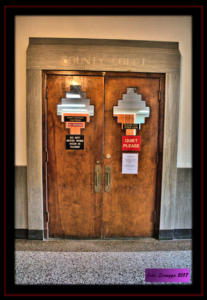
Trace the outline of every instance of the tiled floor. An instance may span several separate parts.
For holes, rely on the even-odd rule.
[[[83,284],[84,285],[104,285],[119,284],[123,285],[148,284],[158,284],[156,283],[145,283],[145,268],[188,268],[191,270],[192,259],[191,246],[191,240],[160,241],[152,239],[140,239],[138,240],[50,240],[44,241],[16,240],[15,265],[15,283],[19,285],[31,284],[34,285],[40,284],[65,285]],[[167,283],[157,283],[161,285]],[[182,283],[172,283],[176,285]]]
[[[15,247],[17,251],[40,251],[75,252],[106,252],[110,251],[115,252],[123,252],[146,251],[159,251],[192,250],[192,240],[157,240],[153,238],[139,238],[141,239],[107,240],[86,240],[52,239],[42,241],[34,240],[15,240]]]
[[[133,284],[152,284],[145,282],[145,268],[189,268],[191,271],[191,251],[159,251],[121,252],[51,252],[17,251],[16,254],[16,277],[15,275],[16,284],[68,284],[66,285],[75,284]]]

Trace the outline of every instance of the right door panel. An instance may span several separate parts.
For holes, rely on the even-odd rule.
[[[158,95],[160,83],[160,78],[117,77],[105,77],[105,104],[104,137],[104,167],[111,166],[111,185],[110,192],[103,192],[102,217],[102,238],[107,237],[130,237],[153,236],[154,225],[153,216],[153,212],[155,208],[156,190],[157,164],[158,139],[159,121],[159,106]],[[122,174],[122,135],[126,134],[121,128],[121,124],[117,124],[117,118],[113,116],[113,106],[116,106],[124,93],[126,93],[128,87],[136,87],[138,93],[142,95],[142,98],[150,108],[150,117],[145,119],[145,124],[142,125],[137,135],[141,135],[141,148],[138,159],[138,174]],[[112,158],[106,158],[106,154],[110,154]]]

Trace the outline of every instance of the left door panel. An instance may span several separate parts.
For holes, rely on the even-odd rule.
[[[47,174],[48,207],[49,211],[49,237],[74,237],[83,238],[94,237],[92,238],[100,237],[101,231],[101,197],[102,193],[94,193],[94,173],[96,161],[102,162],[103,158],[103,137],[104,105],[104,79],[100,76],[80,76],[58,75],[48,75],[47,80],[48,87],[47,114],[47,149],[48,153]],[[57,106],[65,96],[65,93],[70,90],[70,85],[81,85],[82,92],[86,92],[86,98],[90,98],[90,104],[94,106],[94,116],[90,118],[90,122],[86,124],[86,128],[80,130],[84,137],[84,150],[66,150],[66,135],[70,134],[68,129],[65,128],[65,124],[61,122],[60,116],[57,116]]]

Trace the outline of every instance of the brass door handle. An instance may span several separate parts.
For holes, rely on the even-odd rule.
[[[95,165],[94,180],[94,192],[100,192],[101,190],[101,166],[99,165]]]
[[[111,186],[111,167],[107,165],[106,167],[105,165],[105,192],[110,192]]]

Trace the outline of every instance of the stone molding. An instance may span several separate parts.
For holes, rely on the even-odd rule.
[[[27,53],[27,178],[28,200],[28,230],[43,230],[44,225],[43,218],[43,189],[42,166],[42,70],[50,70],[115,71],[161,73],[165,73],[166,77],[165,86],[165,107],[164,130],[163,157],[160,223],[160,230],[170,230],[174,229],[176,192],[177,160],[178,128],[179,106],[180,64],[180,54],[178,48],[178,43],[170,42],[160,42],[140,41],[85,39],[38,38],[30,38]]]

